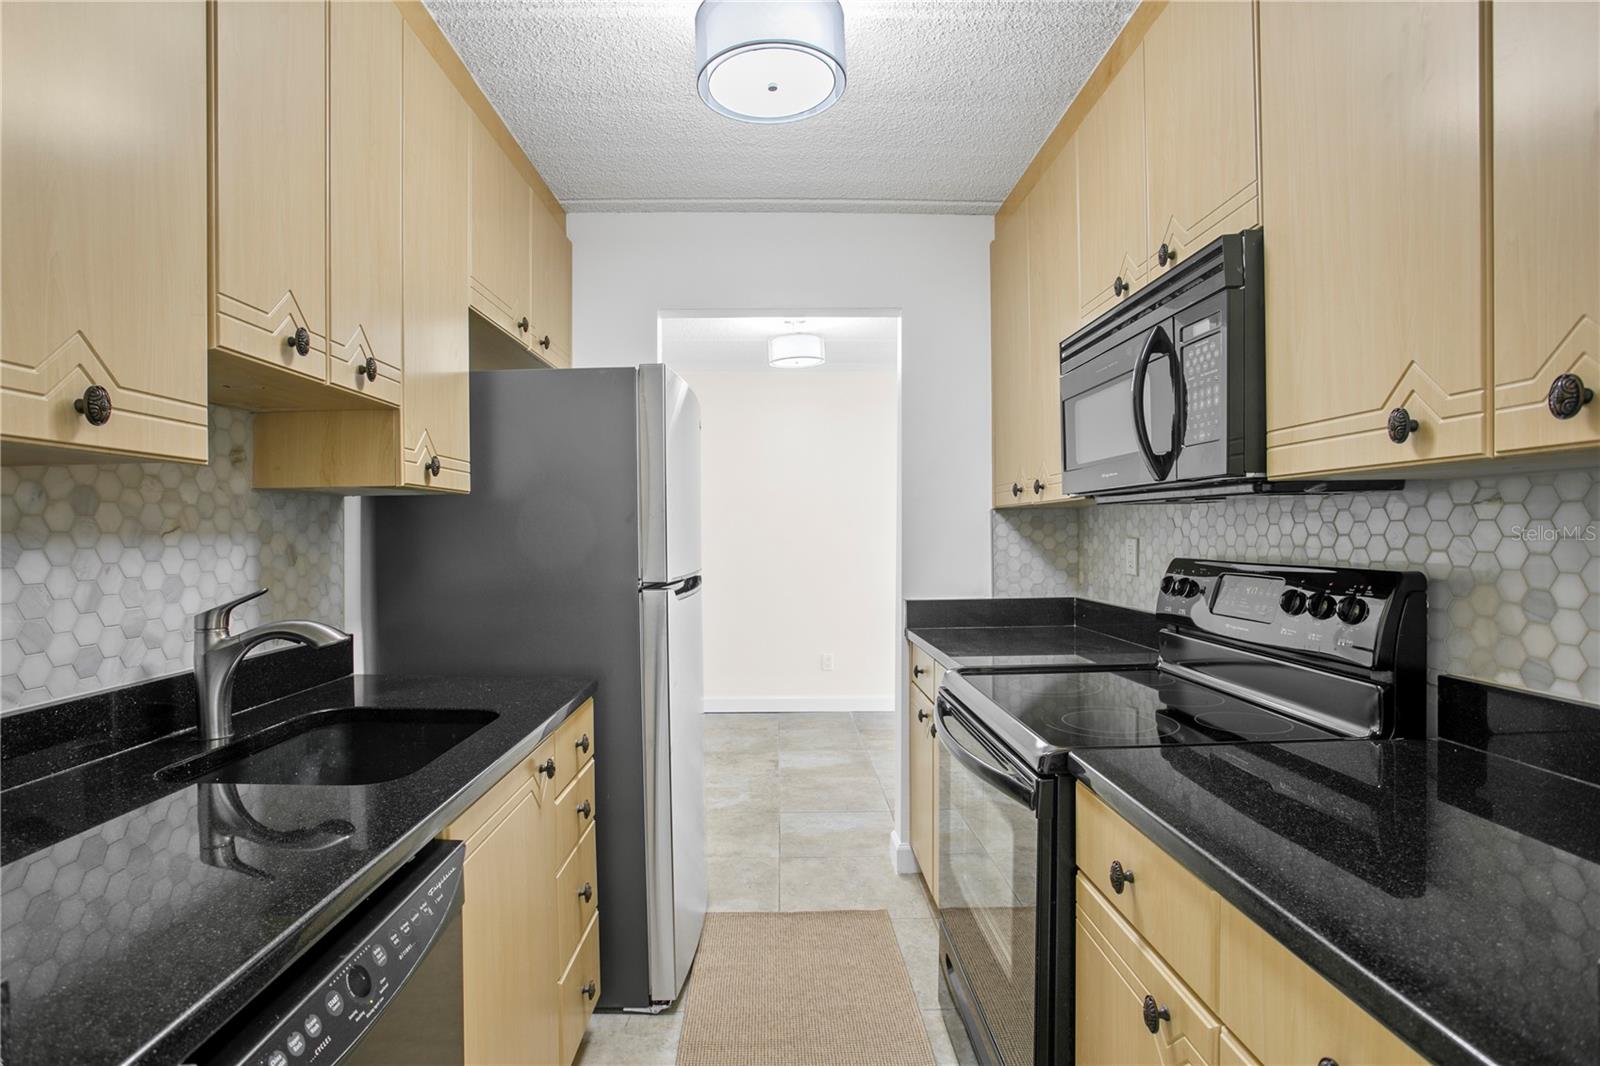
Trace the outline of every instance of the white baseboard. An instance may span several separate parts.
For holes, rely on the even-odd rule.
[[[891,712],[895,709],[892,696],[793,696],[771,697],[750,696],[746,697],[706,697],[703,702],[705,713],[755,712],[823,712],[866,713]]]
[[[896,873],[904,875],[919,873],[919,866],[909,843],[902,842],[898,836],[897,831],[891,831],[890,840],[891,863]]]

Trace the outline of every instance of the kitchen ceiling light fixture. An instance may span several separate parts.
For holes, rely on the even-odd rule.
[[[740,121],[768,124],[796,121],[821,113],[839,99],[846,85],[843,10],[838,0],[703,0],[695,15],[700,96],[713,111]]]
[[[769,366],[782,369],[795,369],[819,366],[825,362],[825,348],[823,339],[818,335],[795,332],[770,337],[768,345],[768,358]],[[792,326],[804,325],[802,321],[788,324]]]

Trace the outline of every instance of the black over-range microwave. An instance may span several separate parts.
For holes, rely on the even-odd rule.
[[[1059,344],[1064,492],[1085,496],[1177,498],[1260,491],[1265,479],[1265,385],[1262,232],[1251,230],[1221,238]]]

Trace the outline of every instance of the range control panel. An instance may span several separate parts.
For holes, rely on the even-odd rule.
[[[1418,572],[1329,567],[1251,564],[1174,559],[1160,582],[1156,610],[1168,622],[1232,640],[1260,646],[1263,651],[1291,651],[1341,659],[1368,668],[1383,668],[1393,664],[1400,615],[1407,605],[1420,611],[1425,608],[1425,577]]]
[[[459,911],[464,844],[436,842],[392,883],[333,934],[329,946],[299,965],[271,1005],[260,1009],[233,1040],[204,1062],[257,1066],[323,1066],[340,1061],[384,1012],[446,924]]]

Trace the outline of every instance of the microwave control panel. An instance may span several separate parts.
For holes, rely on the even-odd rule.
[[[1226,406],[1226,357],[1223,331],[1220,327],[1220,318],[1213,316],[1196,325],[1210,324],[1212,331],[1191,342],[1180,341],[1179,352],[1185,387],[1186,412],[1183,443],[1188,446],[1215,440],[1223,434]]]

